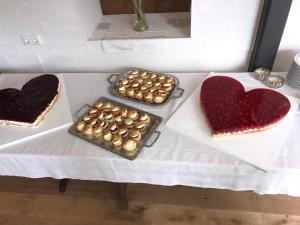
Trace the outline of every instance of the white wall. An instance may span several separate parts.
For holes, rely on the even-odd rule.
[[[288,71],[289,68],[291,64],[296,53],[300,53],[300,0],[293,0],[293,1],[289,15],[283,35],[276,59],[273,67],[273,71]]]
[[[247,67],[258,23],[262,2],[261,0],[193,0],[192,7],[192,39],[155,40],[163,47],[152,51],[128,51],[104,52],[101,41],[87,41],[88,33],[93,23],[80,16],[80,11],[88,11],[96,8],[98,0],[0,0],[0,70],[10,72],[23,71],[46,72],[105,71],[116,71],[129,67],[140,67],[160,71],[245,71]],[[27,33],[39,34],[44,41],[44,45],[38,46],[24,46],[19,35]],[[87,8],[78,7],[78,2],[87,4]],[[95,18],[102,16],[92,13]],[[141,40],[134,43],[140,46]]]

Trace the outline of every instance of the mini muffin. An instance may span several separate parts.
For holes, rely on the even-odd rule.
[[[128,129],[126,128],[122,128],[118,130],[118,134],[123,138],[126,138],[128,135]]]
[[[144,113],[146,114],[141,114],[139,118],[140,121],[145,123],[146,124],[150,123],[150,119],[151,120],[148,114]]]
[[[139,91],[136,92],[134,97],[139,100],[142,100],[143,98],[143,92]]]
[[[154,85],[154,87],[159,88],[161,87],[161,83],[159,82],[155,82]]]
[[[105,120],[110,123],[114,121],[114,115],[111,113],[109,113],[105,115]]]
[[[126,90],[126,95],[130,97],[134,97],[135,92],[133,88],[131,88],[131,87]]]
[[[77,130],[81,132],[81,130],[82,132],[85,126],[86,125],[84,121],[81,121],[77,123],[76,128]]]
[[[130,139],[126,141],[125,141],[123,145],[123,149],[124,149],[126,153],[130,153],[132,154],[135,150],[136,152],[137,144],[134,140],[130,140]]]
[[[99,110],[101,110],[103,106],[103,103],[99,101],[97,101],[94,106],[96,108]]]
[[[147,88],[152,87],[152,81],[149,79],[145,80],[144,79],[144,84]]]
[[[141,132],[137,130],[130,130],[128,134],[130,139],[132,139],[136,141],[137,142],[141,140]]]
[[[156,94],[155,96],[154,94],[153,102],[157,104],[159,104],[165,101],[165,97],[161,94]]]
[[[103,137],[105,141],[111,141],[112,138],[112,134],[110,130],[105,130],[103,133]]]
[[[83,133],[88,136],[91,136],[93,133],[93,129],[92,125],[87,124],[83,129]]]
[[[134,121],[130,118],[126,118],[124,121],[125,126],[129,129],[133,128],[134,126]]]
[[[138,112],[135,110],[131,110],[130,112],[129,110],[127,117],[133,120],[136,120],[138,117]]]
[[[93,126],[96,125],[96,124],[98,120],[97,119],[93,119],[89,121],[89,124]]]
[[[116,106],[114,106],[111,111],[114,116],[118,116],[121,112],[121,111],[120,107]]]
[[[123,117],[127,117],[128,111],[126,108],[122,108],[124,109],[121,109],[121,116]]]
[[[97,108],[93,108],[89,110],[89,113],[90,115],[97,114],[98,110]]]
[[[172,90],[173,87],[172,86],[170,83],[164,83],[163,86],[164,87],[167,92],[168,90],[168,92]]]
[[[152,102],[153,98],[153,94],[150,92],[148,92],[144,94],[144,100],[148,102]]]
[[[99,113],[97,118],[100,120],[104,120],[106,115],[104,112],[101,112]]]
[[[117,89],[119,94],[124,95],[126,94],[126,90],[127,91],[125,86],[119,86],[121,87],[117,87],[119,88]]]
[[[140,76],[139,72],[135,73],[131,73],[134,77],[135,78],[139,77]]]
[[[141,78],[145,79],[149,79],[151,77],[146,73],[148,72],[144,72],[141,74]]]
[[[83,120],[86,122],[88,122],[92,119],[91,118],[89,115],[85,115],[83,118]]]
[[[112,123],[114,124],[111,124],[109,128],[112,134],[114,134],[118,133],[118,129],[119,129],[118,125],[116,123]]]
[[[111,141],[114,147],[118,147],[122,146],[122,137],[120,135],[116,134],[115,136],[114,134]]]
[[[136,123],[135,123],[134,127],[141,132],[144,132],[147,126],[144,122],[138,122]]]
[[[103,127],[99,125],[96,125],[93,130],[93,133],[96,138],[98,138],[102,136],[103,135],[103,131],[104,131]]]
[[[157,89],[154,87],[150,87],[149,90],[149,92],[154,93]]]
[[[123,124],[124,118],[120,115],[116,117],[115,116],[115,121],[119,126]]]
[[[103,111],[106,112],[110,112],[113,106],[110,102],[106,102],[108,103],[104,103],[103,107]]]

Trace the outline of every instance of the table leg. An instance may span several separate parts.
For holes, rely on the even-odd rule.
[[[68,179],[62,179],[61,181],[60,179],[59,190],[62,194],[63,193],[65,192],[68,184]]]
[[[127,189],[127,183],[117,183],[118,190],[119,194],[118,192],[119,204],[119,210],[126,211],[128,210],[129,202],[128,204]]]

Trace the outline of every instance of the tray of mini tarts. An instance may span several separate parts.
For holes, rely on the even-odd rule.
[[[105,97],[102,97],[97,100],[93,106],[85,105],[88,109],[83,116],[79,117],[69,130],[70,133],[82,139],[92,143],[100,147],[117,154],[127,159],[131,160],[135,159],[144,147],[151,147],[158,139],[160,135],[160,131],[157,131],[158,126],[162,123],[162,118],[153,114],[144,111]],[[82,107],[76,114],[80,113],[84,107]]]
[[[175,98],[179,98],[184,94],[184,89],[179,87],[179,80],[174,76],[167,74],[154,72],[141,69],[129,69],[119,74],[112,74],[106,79],[111,85],[109,89],[110,93],[116,96],[149,105],[156,106],[166,104],[170,99]]]

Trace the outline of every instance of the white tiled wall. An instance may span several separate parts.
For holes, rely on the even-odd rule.
[[[283,35],[279,49],[274,65],[273,70],[276,71],[288,71],[289,68],[291,64],[296,53],[300,53],[300,0],[293,0],[292,6],[290,12],[285,29]]]
[[[87,71],[116,71],[129,67],[141,67],[161,71],[246,71],[256,29],[262,4],[262,0],[192,0],[192,39],[187,39],[162,41],[156,40],[152,44],[160,42],[160,48],[152,51],[131,51],[105,52],[100,41],[87,41],[93,27],[97,23],[96,19],[101,17],[99,0],[0,0],[0,70],[12,72],[18,71],[51,72],[60,71],[64,72]],[[45,45],[35,46],[25,46],[22,42],[20,35],[29,33],[41,35]],[[132,44],[140,45],[139,41]],[[293,0],[299,3],[300,0]]]

